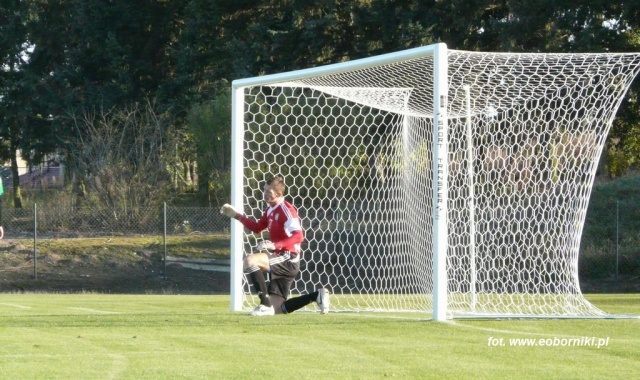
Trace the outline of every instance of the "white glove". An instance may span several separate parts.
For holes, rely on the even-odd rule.
[[[260,241],[256,246],[256,250],[261,251],[274,251],[275,249],[275,244],[272,242],[268,240],[262,240],[264,241]]]
[[[220,209],[220,213],[230,218],[234,218],[239,214],[240,214],[234,207],[228,204],[224,204]]]

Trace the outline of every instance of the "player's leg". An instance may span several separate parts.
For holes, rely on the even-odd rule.
[[[321,314],[327,314],[330,308],[329,291],[323,288],[311,293],[286,300],[281,307],[281,311],[286,314],[287,313],[291,313],[308,305],[313,302],[316,302],[320,308]]]
[[[294,261],[291,261],[290,256],[287,252],[285,255],[278,256],[270,261],[271,269],[271,280],[269,283],[269,292],[276,314],[283,314],[282,306],[286,301],[290,294],[290,290],[296,277],[299,272],[299,258],[294,259]]]
[[[244,258],[244,273],[248,276],[257,292],[260,299],[260,304],[268,308],[272,307],[264,273],[269,271],[270,267],[269,260],[269,256],[265,253],[255,253]],[[260,307],[258,305],[257,311]]]
[[[283,304],[286,300],[287,299],[279,295],[272,293],[270,293],[271,302],[274,309],[275,314],[282,314],[282,310],[281,308]],[[277,280],[270,280],[269,284],[270,289],[276,281],[277,283]]]
[[[273,300],[276,295],[282,297],[278,300],[284,300],[280,307],[275,307],[277,315],[281,313],[286,314],[296,311],[308,305],[313,302],[317,302],[321,310],[321,314],[326,314],[329,310],[329,292],[325,289],[321,289],[315,292],[289,299],[290,289],[296,276],[299,274],[299,255],[293,261],[289,260],[280,263],[273,261],[271,263],[271,281],[269,285],[269,292]]]
[[[292,298],[285,301],[281,308],[281,313],[286,314],[291,313],[304,307],[311,303],[315,300],[314,293],[317,298],[318,291],[313,293],[307,294]]]

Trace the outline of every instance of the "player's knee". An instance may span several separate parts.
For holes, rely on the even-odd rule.
[[[246,256],[243,261],[243,265],[244,269],[257,266],[257,261],[253,256],[255,255],[248,255],[250,256]]]
[[[263,253],[253,254],[245,257],[244,262],[244,269],[250,268],[257,267],[266,272],[269,268],[269,263],[267,255]]]
[[[286,308],[284,308],[285,301],[287,300],[283,299],[285,298],[275,294],[270,294],[271,303],[275,310],[276,315],[277,314],[286,314]]]

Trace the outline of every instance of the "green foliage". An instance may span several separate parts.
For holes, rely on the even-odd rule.
[[[614,122],[606,147],[606,160],[608,173],[610,177],[614,178],[619,177],[626,173],[629,169],[640,169],[640,123],[637,116],[640,115],[640,105],[638,97],[640,90],[640,82],[636,81],[629,90],[627,96],[623,102]]]
[[[628,158],[622,151],[614,147],[610,149],[607,153],[608,169],[608,175],[612,178],[618,178],[626,173],[630,165]]]
[[[230,95],[228,91],[221,93],[212,101],[194,105],[190,110],[187,119],[187,129],[192,139],[195,151],[197,166],[199,194],[203,194],[209,205],[213,204],[217,205],[227,201],[230,189],[231,139],[231,102]]]
[[[595,185],[592,192],[582,237],[581,246],[580,269],[582,277],[587,279],[611,277],[616,274],[616,256],[618,256],[618,274],[623,275],[637,276],[640,271],[640,220],[640,176],[622,178],[615,181]]]
[[[586,220],[587,226],[592,225],[596,230],[585,230],[585,241],[597,242],[607,240],[611,242],[615,240],[616,224],[616,209],[621,213],[617,216],[623,222],[621,231],[622,235],[631,236],[636,234],[640,229],[640,209],[638,206],[640,203],[640,176],[622,178],[618,180],[594,185],[592,193]]]

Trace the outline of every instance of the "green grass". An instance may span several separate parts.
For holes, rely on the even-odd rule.
[[[409,313],[331,313],[325,317],[314,313],[303,313],[267,318],[253,318],[229,311],[229,297],[223,296],[102,295],[0,294],[0,378],[15,379],[207,379],[233,379],[256,378],[290,379],[487,378],[634,378],[640,371],[640,319],[606,320],[458,320],[446,323],[432,322],[429,314]],[[600,348],[589,346],[555,347],[519,347],[508,344],[512,338],[555,339],[583,337],[608,339],[608,345]],[[599,295],[588,297],[598,307],[616,314],[640,314],[640,295]],[[504,346],[489,346],[489,338],[503,339]]]

